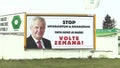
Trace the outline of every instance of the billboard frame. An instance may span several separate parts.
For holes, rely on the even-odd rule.
[[[25,37],[24,38],[25,40],[24,40],[24,48],[26,50],[26,39],[27,39],[27,16],[75,16],[75,17],[79,17],[80,16],[80,17],[93,17],[93,48],[92,48],[94,50],[96,49],[96,14],[91,15],[91,14],[67,14],[65,13],[65,14],[63,13],[62,15],[61,13],[57,13],[57,14],[51,14],[51,13],[27,13],[25,14],[25,21],[26,23],[25,23],[25,32],[24,32],[24,35]],[[80,48],[80,49],[88,49],[88,48]],[[59,49],[61,49],[60,47]],[[91,48],[90,49],[91,49]]]

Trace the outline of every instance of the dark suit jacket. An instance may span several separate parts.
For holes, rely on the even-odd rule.
[[[37,45],[31,35],[27,38],[26,50],[27,49],[38,49]],[[50,40],[43,38],[42,38],[44,45],[45,49],[51,49],[52,47],[51,48],[51,44]]]

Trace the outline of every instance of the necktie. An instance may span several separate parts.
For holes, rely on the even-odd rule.
[[[36,42],[38,43],[38,48],[42,49],[40,48],[42,48],[41,41]]]

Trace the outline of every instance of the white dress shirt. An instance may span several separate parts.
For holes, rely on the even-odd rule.
[[[37,45],[38,48],[38,45],[37,41],[40,41],[43,49],[45,49],[45,47],[42,39],[40,40],[36,40],[32,35],[32,37]]]

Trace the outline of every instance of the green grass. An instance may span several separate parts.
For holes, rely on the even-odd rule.
[[[0,60],[0,68],[120,68],[120,59],[39,59],[37,60]]]

